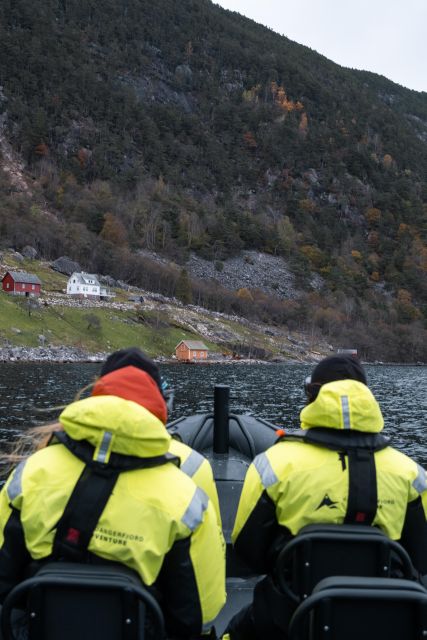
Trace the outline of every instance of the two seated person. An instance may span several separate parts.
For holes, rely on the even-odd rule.
[[[50,560],[71,560],[88,563],[119,563],[135,571],[160,602],[165,619],[168,637],[185,640],[212,636],[212,624],[225,602],[225,546],[221,530],[217,493],[209,464],[200,454],[170,437],[166,429],[167,410],[157,366],[136,348],[113,353],[106,361],[89,397],[68,405],[34,454],[20,462],[9,478],[0,496],[0,594],[2,598],[31,571]],[[256,586],[253,603],[232,619],[226,633],[231,640],[286,638],[286,630],[295,606],[278,589],[273,569],[280,549],[308,523],[352,523],[376,526],[405,547],[420,575],[427,573],[426,533],[427,483],[425,471],[404,454],[390,447],[381,434],[383,423],[381,411],[368,386],[362,366],[353,358],[331,357],[318,364],[306,386],[308,403],[301,413],[301,425],[306,437],[286,436],[252,461],[244,483],[233,533],[235,550],[256,573],[267,575]]]

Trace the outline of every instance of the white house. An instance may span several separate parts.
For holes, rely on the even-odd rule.
[[[110,291],[99,283],[98,277],[96,275],[83,272],[80,273],[74,272],[70,277],[67,284],[67,294],[82,298],[86,298],[98,300],[101,299],[106,299],[115,297],[115,293]]]
[[[101,291],[101,287],[96,275],[92,274],[74,272],[70,277],[67,284],[67,294],[83,298],[100,299]]]

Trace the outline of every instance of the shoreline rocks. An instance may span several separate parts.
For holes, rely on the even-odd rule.
[[[7,346],[0,348],[0,362],[45,363],[102,363],[111,352],[102,352],[90,353],[77,347],[55,346],[27,347]],[[264,360],[257,358],[244,358],[234,359],[230,358],[212,357],[208,361],[198,362],[181,362],[174,358],[159,356],[152,359],[159,364],[187,366],[194,365],[200,366],[219,365],[255,365],[263,364],[267,365],[278,364],[307,364],[312,365],[318,362],[319,358],[308,357],[304,359],[285,358],[283,357]],[[366,365],[385,366],[426,366],[427,363],[420,362],[408,363],[384,362],[362,362]]]
[[[0,362],[23,362],[72,363],[94,363],[101,362],[107,357],[108,353],[89,353],[81,349],[74,347],[56,346],[44,347],[4,347],[0,348]]]

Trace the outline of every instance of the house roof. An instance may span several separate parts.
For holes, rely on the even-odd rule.
[[[208,350],[208,348],[203,342],[199,341],[186,340],[182,340],[177,346],[177,347],[181,344],[185,344],[186,347],[190,349],[201,350]]]
[[[100,286],[97,275],[93,274],[84,273],[84,272],[79,273],[75,272],[70,277],[70,281],[73,277],[77,279],[79,284],[91,284],[96,286]],[[89,282],[92,281],[94,282]]]
[[[8,271],[8,272],[15,282],[20,283],[33,284],[37,284],[41,285],[40,279],[35,275],[24,272]]]

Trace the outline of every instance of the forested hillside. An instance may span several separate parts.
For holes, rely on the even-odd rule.
[[[324,334],[332,341],[358,347],[367,358],[427,360],[427,94],[411,91],[373,74],[341,68],[313,51],[206,0],[2,0],[0,10],[0,167],[0,243],[18,249],[30,244],[47,260],[67,253],[87,270],[104,273],[214,308]],[[291,300],[248,287],[229,292],[210,281],[189,281],[185,267],[191,252],[214,262],[219,275],[226,260],[246,249],[282,256],[295,276],[300,295]],[[140,256],[140,249],[156,252],[179,266],[171,266]],[[25,184],[19,183],[9,165],[21,160]]]

